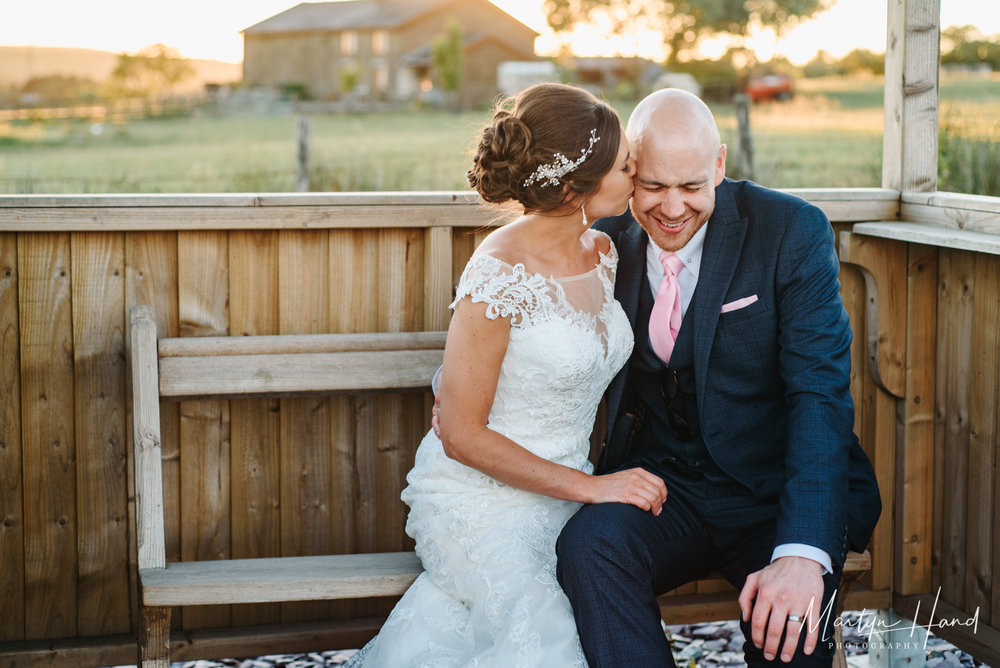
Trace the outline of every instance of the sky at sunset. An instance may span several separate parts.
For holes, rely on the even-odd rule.
[[[41,0],[0,0],[0,45],[27,45],[81,47],[117,52],[132,52],[160,41],[179,50],[183,56],[237,62],[242,60],[241,30],[297,4],[294,0]],[[884,51],[886,3],[878,0],[836,0],[832,9],[777,38],[771,32],[758,35],[750,44],[762,60],[780,54],[801,65],[821,48],[838,57],[855,48]],[[633,37],[627,40],[607,41],[599,30],[582,31],[571,43],[577,55],[639,55],[657,59],[661,56],[656,35]],[[1000,3],[995,0],[942,0],[942,26],[971,24],[987,35],[1000,34]],[[540,0],[491,0],[497,5],[541,33],[535,47],[542,56],[558,49],[559,41],[547,30]],[[705,45],[705,56],[716,57],[725,45],[710,42]]]

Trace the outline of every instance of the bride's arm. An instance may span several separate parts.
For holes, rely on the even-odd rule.
[[[600,476],[593,476],[537,456],[506,437],[487,428],[488,418],[494,399],[501,366],[510,337],[510,322],[505,318],[486,318],[486,305],[466,298],[456,304],[446,342],[440,389],[440,435],[445,452],[450,457],[509,485],[547,496],[584,503],[615,502],[628,503],[658,514],[667,494],[661,478],[639,468]]]

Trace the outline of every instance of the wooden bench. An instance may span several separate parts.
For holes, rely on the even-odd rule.
[[[145,305],[132,308],[129,334],[132,390],[139,601],[142,616],[138,634],[139,661],[143,667],[169,668],[170,606],[324,600],[401,595],[422,570],[419,560],[413,552],[312,556],[166,563],[159,407],[160,399],[236,398],[410,390],[425,391],[443,358],[444,332],[182,338],[157,339],[153,310]]]
[[[168,668],[171,606],[180,606],[344,599],[401,595],[423,569],[414,552],[305,556],[166,563],[165,552],[163,486],[161,475],[160,400],[286,396],[408,390],[425,391],[443,358],[444,332],[169,338],[157,339],[153,309],[137,305],[130,314],[129,353],[131,366],[140,621],[138,636],[139,661],[144,668]],[[739,615],[734,593],[730,592],[660,597],[661,611],[668,622],[734,618]],[[844,574],[855,574],[870,569],[870,554],[849,554]]]

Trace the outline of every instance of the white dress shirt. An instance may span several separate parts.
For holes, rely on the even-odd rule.
[[[678,274],[677,279],[682,301],[682,318],[685,316],[697,284],[707,229],[707,225],[703,225],[687,243],[675,253],[683,262],[683,267]],[[811,545],[796,543],[787,543],[776,546],[772,554],[772,562],[782,556],[797,556],[811,559],[821,564],[825,574],[832,571],[832,559],[824,550]],[[646,262],[647,278],[654,297],[665,274],[660,258],[661,249],[650,239],[647,245]]]

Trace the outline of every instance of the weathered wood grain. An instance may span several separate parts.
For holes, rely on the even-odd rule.
[[[959,608],[964,607],[968,508],[967,498],[968,492],[970,380],[972,368],[973,303],[975,283],[975,255],[966,252],[942,250],[940,257],[937,368],[948,372],[938,375],[936,419],[940,424],[938,445],[943,449],[941,487],[935,490],[936,504],[941,506],[941,599]]]
[[[71,304],[71,264],[70,235],[18,234],[18,276],[20,320],[21,395],[25,546],[25,633],[27,638],[72,636],[77,634],[78,590],[76,448],[74,437],[73,339]]]
[[[177,248],[177,235],[173,232],[152,232],[140,235],[126,234],[126,303],[129,308],[136,305],[147,305],[153,307],[158,337],[177,337],[179,333]],[[160,404],[160,454],[162,461],[164,508],[165,555],[168,560],[175,561],[180,559],[181,546],[180,507],[180,420],[178,403],[165,402]],[[180,627],[180,614],[170,618],[175,627]],[[138,619],[138,610],[136,609],[132,619]],[[127,420],[132,417],[127,412]]]
[[[24,639],[24,592],[25,582],[22,465],[20,367],[19,345],[17,235],[13,233],[1,233],[0,238],[0,368],[3,372],[0,376],[0,588],[4,593],[5,614],[0,615],[0,641],[19,640]]]
[[[281,553],[280,532],[280,420],[278,399],[253,399],[230,401],[231,422],[232,558],[278,557]],[[278,331],[278,232],[268,231],[231,232],[229,236],[229,269],[230,333],[237,337],[276,335]],[[234,625],[270,624],[280,621],[280,606],[275,603],[256,606],[235,606],[232,612]]]
[[[126,467],[128,441],[125,430],[125,242],[122,233],[83,233],[73,235],[71,241],[73,276],[72,284],[75,415],[77,462],[79,586],[78,631],[82,636],[127,632],[131,629],[129,601],[130,596]]]
[[[968,517],[965,575],[965,611],[980,610],[982,623],[989,624],[993,621],[993,602],[1000,593],[994,587],[994,564],[997,536],[994,498],[998,491],[997,479],[998,447],[1000,443],[1000,426],[998,422],[998,405],[1000,399],[1000,284],[1000,257],[977,255],[975,259],[973,316],[972,349],[969,401]]]
[[[902,461],[899,471],[902,494],[897,497],[901,542],[896,560],[900,571],[895,580],[894,588],[903,594],[930,591],[931,582],[934,457],[934,411],[937,292],[937,248],[913,244],[908,248],[906,336],[906,388],[902,406],[902,441],[897,454]]]
[[[281,516],[282,556],[296,556],[328,554],[334,551],[332,521],[334,498],[330,487],[331,453],[324,445],[330,440],[330,401],[323,397],[281,400]],[[279,234],[279,334],[314,334],[329,332],[330,289],[329,242],[326,231],[293,232],[282,230]],[[327,616],[330,607],[328,603],[282,604],[282,622],[303,621]]]

